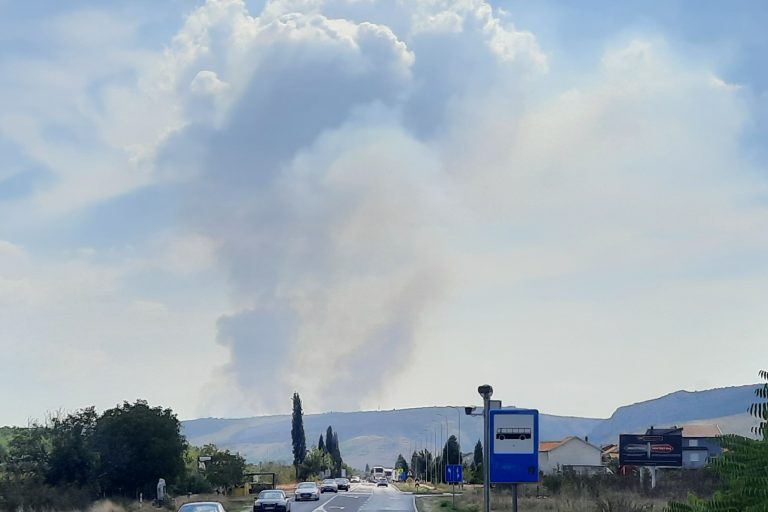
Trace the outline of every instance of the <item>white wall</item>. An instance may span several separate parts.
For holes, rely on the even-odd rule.
[[[601,458],[601,453],[599,449],[577,438],[573,438],[564,444],[548,452],[539,452],[539,470],[545,474],[550,474],[556,471],[559,467],[571,465],[584,466],[598,466],[602,465]]]

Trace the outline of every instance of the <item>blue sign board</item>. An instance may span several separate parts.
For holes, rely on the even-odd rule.
[[[619,452],[619,465],[682,467],[682,434],[677,434],[651,435],[634,435],[624,434],[620,435]]]
[[[534,409],[501,409],[490,411],[489,425],[490,431],[490,482],[495,483],[512,483],[535,482],[539,480],[538,452],[539,440],[538,426],[539,422],[539,411]]]
[[[459,464],[453,465],[447,465],[445,471],[446,471],[445,478],[446,483],[459,483],[463,482],[463,466]]]

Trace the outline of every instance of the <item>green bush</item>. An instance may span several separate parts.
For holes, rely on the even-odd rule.
[[[91,503],[91,497],[88,491],[74,487],[53,487],[32,479],[2,479],[0,483],[0,510],[4,511],[15,512],[19,510],[30,511],[43,511],[56,510],[60,511],[85,510]]]

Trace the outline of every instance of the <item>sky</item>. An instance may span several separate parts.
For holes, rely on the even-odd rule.
[[[99,411],[138,397],[174,410],[182,419],[289,413],[292,392],[300,392],[306,412],[478,403],[477,386],[489,382],[503,403],[563,415],[607,417],[618,407],[682,389],[697,390],[756,382],[768,354],[768,122],[768,4],[760,0],[725,3],[693,0],[542,2],[462,0],[275,0],[0,2],[0,390],[0,424],[22,425],[51,413],[94,405]]]

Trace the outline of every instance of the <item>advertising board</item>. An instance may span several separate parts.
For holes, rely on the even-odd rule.
[[[621,434],[619,445],[619,465],[682,467],[682,435],[678,434],[668,435],[645,435]]]

